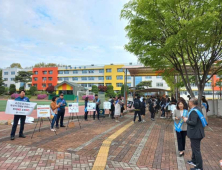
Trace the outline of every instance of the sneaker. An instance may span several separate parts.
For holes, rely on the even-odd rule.
[[[143,122],[146,122],[144,119]]]
[[[191,165],[196,167],[196,163],[195,165],[192,161],[187,161],[187,163]]]
[[[13,136],[11,136],[11,140],[14,140],[16,138]]]
[[[21,138],[25,138],[27,137],[23,134],[20,134],[19,137]]]
[[[166,119],[164,118],[166,117],[162,116],[159,118]]]
[[[56,130],[55,129],[51,129],[51,131],[55,132]]]

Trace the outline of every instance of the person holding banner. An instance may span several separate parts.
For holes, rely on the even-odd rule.
[[[203,169],[203,163],[200,148],[201,140],[205,137],[204,128],[205,127],[207,126],[207,122],[199,108],[197,107],[198,105],[198,99],[194,98],[190,98],[192,99],[189,102],[189,108],[191,109],[188,114],[188,119],[187,117],[183,117],[183,121],[187,123],[187,136],[190,138],[192,151],[192,160],[187,162],[189,164],[194,166],[196,167],[191,169]]]
[[[117,100],[115,102],[115,114],[114,112],[115,116],[116,122],[120,122],[118,119],[121,113],[121,106],[123,103],[122,104],[122,99],[120,95]]]
[[[184,101],[179,101],[176,106],[176,108],[173,113],[174,127],[177,135],[178,149],[180,153],[179,154],[180,158],[181,157],[184,155],[185,147],[187,132],[187,124],[185,123],[184,122],[182,117],[188,117],[188,112],[185,108],[185,104]]]
[[[57,101],[57,105],[60,104],[60,107],[58,109],[58,116],[56,122],[56,128],[59,129],[59,124],[58,126],[59,120],[60,118],[60,127],[65,127],[63,123],[65,112],[65,108],[67,105],[67,104],[64,98],[64,94],[62,93],[61,92],[59,99]]]
[[[96,111],[93,112],[93,118],[95,121],[95,115],[97,111],[97,117],[99,121],[99,107],[101,103],[99,98],[98,97],[97,93],[95,96],[95,100],[94,98],[93,102],[96,103]]]
[[[26,120],[26,116],[24,115],[14,115],[14,119],[11,133],[11,140],[14,140],[15,139],[15,135],[19,119],[20,119],[20,128],[19,137],[21,138],[25,138],[27,137],[23,134],[25,121]],[[25,97],[25,90],[21,90],[19,93],[20,95],[19,97],[14,100],[16,101],[27,102],[31,102],[29,100],[29,98]]]
[[[60,102],[58,105],[56,104],[57,98],[55,95],[52,99],[52,101],[50,105],[51,111],[52,116],[53,114],[53,118],[51,124],[51,131],[57,131],[54,129],[54,125],[58,117],[58,113],[57,115],[58,111],[59,106],[60,108]]]
[[[88,97],[86,97],[85,100],[85,113],[84,117],[85,121],[88,121],[88,118],[87,120],[88,116],[87,106],[88,102]]]

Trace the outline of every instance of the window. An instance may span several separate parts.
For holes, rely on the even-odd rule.
[[[78,81],[78,77],[72,77],[73,82],[74,81]]]
[[[194,94],[196,97],[198,95],[198,91],[195,91]]]
[[[48,79],[45,77],[43,77],[42,80],[45,81]]]
[[[211,87],[211,82],[208,82],[204,85],[207,87]]]
[[[106,80],[112,80],[112,77],[110,76],[106,76]]]
[[[99,83],[98,86],[104,86],[104,84],[103,83]]]
[[[69,77],[64,77],[64,81],[69,81]]]
[[[34,71],[34,74],[37,75],[38,75],[38,71]]]
[[[28,87],[31,87],[31,84],[28,84]]]
[[[38,81],[38,78],[36,77],[35,76],[34,81]]]
[[[123,80],[123,76],[117,76],[117,80]]]
[[[74,70],[73,73],[74,74],[78,74],[78,70]]]
[[[86,79],[87,81],[87,77],[81,77],[81,80],[85,81]]]
[[[123,72],[123,69],[122,68],[118,68],[117,71],[118,72]]]
[[[58,81],[63,81],[63,78],[62,77],[58,77]]]
[[[37,87],[37,84],[33,84],[33,86]]]
[[[88,77],[88,80],[94,80],[94,77]]]
[[[156,86],[159,87],[163,87],[163,83],[156,83]]]
[[[51,81],[52,81],[52,77],[48,77],[48,80]]]
[[[81,69],[81,67],[78,68]]]
[[[58,71],[58,74],[63,74],[63,71]]]
[[[15,79],[16,78],[11,78],[11,81],[14,81]]]
[[[47,71],[43,71],[43,74],[46,75],[47,73]]]
[[[104,73],[104,71],[105,70],[101,69],[100,68],[99,73]]]
[[[98,77],[99,80],[104,80],[104,77]]]
[[[8,75],[8,72],[4,72],[4,75]]]
[[[49,74],[53,74],[53,71],[49,71]]]
[[[7,87],[7,84],[4,84],[5,87]]]
[[[106,69],[107,74],[108,72],[112,72],[112,69]]]
[[[94,70],[89,70],[89,73],[94,73]]]
[[[146,76],[145,79],[152,79],[152,76]]]
[[[131,87],[131,83],[127,83],[127,86],[130,87]]]
[[[87,72],[87,70],[82,70],[82,74],[86,74]]]
[[[44,83],[43,82],[42,87],[46,87],[46,84]]]
[[[118,87],[122,87],[123,83],[117,83],[116,86]]]
[[[131,80],[131,76],[127,76],[127,80]]]
[[[11,75],[15,75],[15,71],[13,71],[12,70]]]
[[[53,85],[51,84],[53,83],[50,83],[49,82],[48,87]]]
[[[106,83],[106,86],[111,86],[113,84],[110,83]]]
[[[89,82],[88,87],[91,87],[95,84],[90,83]]]
[[[64,74],[69,74],[69,71],[64,71]]]
[[[157,79],[161,79],[163,77],[161,76],[156,76]]]
[[[4,78],[4,81],[8,81],[8,78]]]
[[[83,83],[85,84],[80,84],[82,85],[80,86],[87,87],[87,84]]]
[[[84,69],[86,69],[86,66],[84,66]]]

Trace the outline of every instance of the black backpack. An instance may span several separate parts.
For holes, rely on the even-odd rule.
[[[136,109],[140,109],[140,102],[137,98],[134,102],[134,108]]]

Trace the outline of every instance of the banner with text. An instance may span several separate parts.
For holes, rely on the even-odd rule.
[[[50,106],[48,105],[37,105],[37,115],[38,119],[40,117],[50,117]]]
[[[111,102],[104,102],[103,104],[103,108],[106,109],[111,109]]]
[[[78,113],[79,111],[79,107],[78,103],[68,103],[68,112],[71,113]]]
[[[95,111],[96,109],[96,103],[87,103],[87,111]]]

